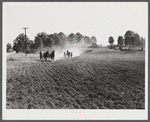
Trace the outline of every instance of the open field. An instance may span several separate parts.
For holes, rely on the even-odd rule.
[[[145,107],[145,52],[141,51],[125,51],[102,49],[96,49],[87,51],[79,56],[73,57],[72,59],[64,58],[57,60],[53,62],[47,61],[47,62],[39,60],[39,54],[28,54],[26,57],[23,53],[8,55],[7,58],[7,86],[6,95],[7,103],[6,108],[16,109],[20,108],[21,109],[144,109]]]

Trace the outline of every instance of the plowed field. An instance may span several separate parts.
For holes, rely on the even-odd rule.
[[[95,49],[95,50],[86,52],[78,56],[71,58],[63,58],[59,60],[53,61],[39,61],[39,54],[28,54],[26,57],[24,53],[13,54],[7,56],[7,86],[6,95],[7,103],[6,108],[9,109],[144,109],[145,107],[145,52],[129,51],[131,52],[122,51]]]

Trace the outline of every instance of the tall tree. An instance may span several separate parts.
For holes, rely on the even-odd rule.
[[[9,52],[9,51],[12,47],[12,46],[9,42],[7,45],[7,52]]]
[[[80,35],[79,31],[77,34],[76,32],[75,38],[77,43],[81,41],[83,37],[81,33]]]
[[[114,41],[114,39],[111,35],[108,40],[108,42],[112,45]]]
[[[43,42],[41,38],[37,36],[36,36],[34,40],[35,43],[34,44],[36,48],[38,48],[41,47],[39,48],[43,47]]]
[[[130,39],[127,35],[127,37],[125,37],[125,46],[129,45],[130,43]]]
[[[85,44],[92,44],[92,42],[89,36],[85,36],[84,39]]]
[[[49,36],[48,34],[48,39],[46,41],[46,45],[50,47],[54,45],[53,35],[51,33]]]
[[[136,46],[139,46],[140,44],[140,37],[138,33],[135,33],[134,36],[134,44],[132,45]]]
[[[68,41],[71,43],[75,43],[75,35],[76,34],[72,33],[68,35]]]
[[[14,45],[18,45],[19,47],[19,51],[24,51],[26,48],[26,43],[30,42],[29,41],[29,39],[26,35],[26,39],[25,41],[25,36],[22,32],[22,34],[20,34],[15,38],[17,39],[14,39],[13,43],[14,41]]]
[[[122,36],[119,36],[118,39],[118,45],[120,50],[121,50],[123,45],[123,41],[124,41]]]
[[[16,53],[19,53],[20,49],[19,45],[16,43],[14,43],[13,48],[14,51],[16,51]]]
[[[122,47],[123,43],[123,38],[124,37],[120,36],[118,38],[118,45],[121,45]]]
[[[125,46],[127,46],[128,45],[133,47],[135,39],[134,32],[129,30],[127,31],[126,32],[124,36],[125,40]]]
[[[95,36],[92,36],[91,39],[92,42],[96,44],[97,42],[97,40]]]
[[[141,49],[142,51],[145,47],[145,40],[142,36],[140,39],[140,43]]]
[[[67,41],[68,43],[68,39],[66,35],[62,32],[61,31],[58,35],[60,38],[63,45],[66,44]]]
[[[54,45],[58,45],[57,46],[62,44],[62,43],[61,39],[57,33],[54,33],[53,35]]]
[[[48,36],[45,32],[42,32],[38,33],[36,37],[34,37],[42,41],[44,47],[45,45],[46,47],[47,43]]]

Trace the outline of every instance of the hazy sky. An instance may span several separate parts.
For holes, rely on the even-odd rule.
[[[92,2],[88,3],[82,2],[67,2],[69,3],[61,2],[37,3],[23,3],[3,2],[3,32],[5,38],[5,42],[13,44],[13,40],[21,33],[25,33],[23,27],[28,27],[27,35],[32,41],[38,32],[46,32],[47,34],[63,32],[67,35],[71,33],[75,33],[79,32],[84,35],[90,36],[96,36],[98,44],[107,45],[109,36],[113,36],[116,44],[119,35],[123,36],[127,30],[131,30],[135,32],[139,33],[139,35],[147,39],[148,39],[148,2]]]

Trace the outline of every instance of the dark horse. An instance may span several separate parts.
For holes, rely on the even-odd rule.
[[[54,49],[50,55],[48,51],[43,54],[43,56],[45,59],[46,62],[47,60],[47,58],[51,58],[51,60],[54,60],[55,54],[55,52]]]
[[[52,59],[50,60],[54,60],[55,56],[55,51],[53,50],[51,54],[48,56]]]
[[[43,56],[42,57],[42,52],[40,51],[39,55],[40,53],[40,60],[41,60]]]

